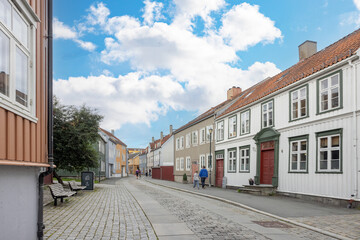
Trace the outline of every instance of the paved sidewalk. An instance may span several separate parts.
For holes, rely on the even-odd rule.
[[[245,205],[263,212],[269,213],[277,216],[295,221],[299,223],[305,224],[315,228],[342,236],[345,238],[356,239],[360,239],[360,211],[355,209],[349,209],[307,201],[292,198],[275,196],[259,196],[243,193],[239,193],[235,190],[216,188],[215,187],[197,190],[193,188],[191,184],[185,184],[148,178],[146,178],[146,181],[167,187],[171,187],[196,193],[206,194],[215,197]]]

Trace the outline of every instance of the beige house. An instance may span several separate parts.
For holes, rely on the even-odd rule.
[[[206,184],[208,184],[211,177],[211,184],[214,185],[216,178],[216,167],[214,164],[214,151],[215,147],[214,142],[214,117],[217,112],[226,108],[241,91],[241,89],[233,87],[228,92],[228,99],[222,103],[210,109],[185,125],[177,129],[174,133],[174,181],[178,182],[182,182],[184,173],[186,173],[189,182],[193,181],[192,177],[195,172],[200,170],[204,165],[207,169],[210,177],[206,180]]]

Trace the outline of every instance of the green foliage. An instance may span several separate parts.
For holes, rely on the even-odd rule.
[[[53,111],[54,123],[54,132],[53,136],[54,140],[54,162],[59,169],[78,172],[88,168],[96,168],[98,164],[98,154],[93,146],[98,140],[98,130],[99,124],[103,117],[97,114],[95,110],[89,108],[84,105],[80,107],[61,105],[58,99],[54,98],[54,107]]]
[[[183,175],[183,181],[187,181],[187,176],[185,172]]]

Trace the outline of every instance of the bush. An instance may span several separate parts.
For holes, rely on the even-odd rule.
[[[183,181],[187,181],[187,176],[185,172],[183,175]]]

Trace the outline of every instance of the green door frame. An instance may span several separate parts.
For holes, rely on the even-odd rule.
[[[255,135],[253,139],[254,139],[257,146],[257,162],[256,169],[255,184],[258,185],[260,184],[260,180],[261,158],[261,143],[270,141],[274,141],[274,173],[272,179],[272,185],[275,187],[279,186],[278,185],[278,180],[279,158],[279,141],[280,133],[274,129],[272,128],[264,128]]]

